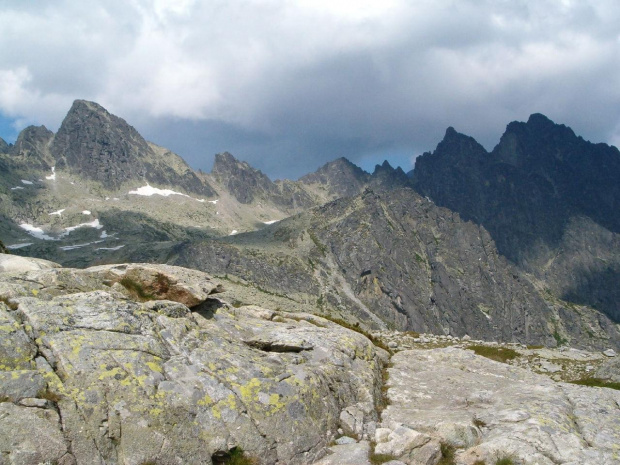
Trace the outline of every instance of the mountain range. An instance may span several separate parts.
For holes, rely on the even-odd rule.
[[[228,280],[231,286],[246,286],[284,297],[293,305],[304,305],[369,329],[388,328],[550,346],[567,344],[587,348],[620,347],[620,292],[617,287],[620,276],[620,154],[615,147],[585,141],[570,129],[536,113],[526,122],[512,122],[491,153],[471,138],[449,127],[436,149],[417,158],[414,170],[408,173],[385,162],[369,174],[342,157],[297,180],[271,181],[265,174],[227,153],[217,154],[211,174],[193,170],[177,154],[144,140],[132,126],[94,102],[75,101],[56,135],[42,126],[23,129],[14,145],[0,140],[0,237],[11,253],[44,258],[75,267],[131,261],[168,263],[203,270]]]

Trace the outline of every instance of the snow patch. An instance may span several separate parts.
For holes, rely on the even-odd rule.
[[[16,187],[12,187],[11,190],[20,190],[24,189],[24,187],[18,186]]]
[[[119,245],[121,246],[113,247],[108,247],[110,248],[105,247],[94,249],[97,250],[104,250],[115,251],[120,249],[124,247],[124,245]]]
[[[91,222],[83,223],[82,223],[75,226],[64,228],[66,232],[61,235],[61,237],[66,235],[75,230],[84,227],[90,227],[96,229],[102,229],[103,225],[100,224],[99,219],[96,219]]]
[[[211,203],[215,205],[218,203],[219,199],[214,200],[208,201],[208,203]]]
[[[148,185],[140,187],[138,189],[128,192],[128,194],[145,196],[149,196],[158,195],[166,197],[173,195],[177,195],[193,199],[200,202],[204,202],[204,199],[197,199],[189,196],[189,195],[178,192],[168,189],[161,189]]]
[[[34,244],[32,243],[23,243],[19,244],[7,245],[6,248],[12,250],[23,248]]]
[[[45,179],[50,180],[56,180],[55,166],[50,169],[52,170],[52,174],[48,176],[45,177]]]
[[[232,232],[228,235],[235,235],[239,232],[236,230],[232,230]]]
[[[86,215],[91,215],[91,211],[87,210],[85,210],[81,212],[83,213],[81,214]]]
[[[23,223],[19,225],[23,229],[29,234],[34,237],[43,240],[56,240],[56,239],[44,233],[43,229],[34,226],[26,223]]]
[[[23,180],[22,178],[21,182],[26,185],[33,185],[33,182],[27,180]]]
[[[269,221],[263,222],[264,224],[269,225],[273,224],[279,221],[280,220],[273,220]]]
[[[48,214],[51,216],[54,215],[61,216],[62,212],[63,212],[67,209],[61,209],[59,210]]]

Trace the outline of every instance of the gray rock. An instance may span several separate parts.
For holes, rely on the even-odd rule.
[[[24,407],[5,402],[0,404],[0,452],[3,463],[14,464],[33,465],[43,463],[56,463],[60,465],[76,465],[75,459],[69,451],[67,443],[61,431],[59,416],[54,410]]]
[[[352,444],[357,442],[355,439],[347,436],[343,436],[335,440],[337,445]]]
[[[375,427],[377,401],[380,397],[381,363],[372,343],[365,337],[317,316],[297,315],[255,307],[239,310],[213,298],[218,285],[207,275],[195,271],[152,265],[115,265],[81,270],[53,269],[0,275],[0,294],[14,295],[17,308],[10,309],[0,302],[1,331],[7,332],[0,347],[8,357],[0,377],[0,396],[9,401],[21,403],[21,407],[5,401],[0,407],[9,414],[0,416],[1,451],[21,457],[10,462],[32,464],[49,462],[90,464],[115,463],[121,456],[123,463],[210,463],[213,455],[223,454],[236,445],[265,464],[281,463],[294,464],[313,463],[325,455],[332,433],[341,426],[340,415],[343,410],[355,418],[354,429],[364,436]],[[130,276],[157,297],[178,299],[140,302],[138,298],[115,291],[122,282],[118,276]],[[368,443],[343,445],[345,455],[368,458]],[[25,440],[31,436],[52,438],[50,444],[36,446]],[[181,302],[195,303],[210,299],[208,303],[189,308]]]
[[[359,443],[331,446],[330,451],[331,453],[319,461],[314,463],[313,465],[370,465],[369,456],[370,447],[368,442],[364,441],[360,441]]]
[[[0,254],[0,273],[8,273],[6,272],[16,273],[28,271],[41,270],[53,268],[59,268],[61,265],[50,261],[41,259],[16,256],[17,255]]]
[[[608,349],[602,352],[603,354],[604,355],[608,357],[615,357],[617,355],[615,351],[612,349]]]
[[[604,361],[597,369],[593,377],[609,380],[613,382],[620,383],[620,357],[615,357]]]
[[[406,424],[412,429],[442,442],[450,442],[461,447],[457,453],[456,462],[471,465],[478,459],[492,464],[501,456],[511,456],[522,463],[552,465],[558,463],[589,465],[610,464],[617,460],[616,446],[620,441],[620,392],[610,389],[601,389],[553,382],[550,378],[522,369],[480,357],[467,350],[448,348],[444,349],[402,351],[392,357],[393,367],[389,369],[388,394],[391,403],[382,413],[382,425]]]

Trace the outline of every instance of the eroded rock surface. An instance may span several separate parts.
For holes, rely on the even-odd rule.
[[[550,378],[524,369],[493,361],[476,355],[470,351],[454,348],[428,350],[408,350],[399,352],[392,357],[392,366],[389,370],[388,393],[390,404],[382,414],[382,422],[376,432],[377,450],[394,455],[407,464],[436,463],[423,448],[435,441],[456,447],[455,463],[471,465],[481,460],[488,464],[495,463],[497,459],[511,457],[515,463],[546,465],[560,464],[583,465],[617,464],[620,460],[620,392],[612,389],[587,387],[555,382]]]
[[[322,460],[340,425],[340,412],[362,410],[364,425],[377,420],[374,406],[380,395],[381,366],[374,347],[365,337],[317,316],[248,306],[235,308],[212,296],[219,286],[206,274],[174,267],[153,265],[121,265],[78,270],[64,268],[0,274],[0,296],[9,304],[0,303],[1,360],[0,367],[0,463],[119,464],[209,464],[237,446],[263,464],[304,464]],[[154,294],[163,276],[183,292]],[[118,276],[129,277],[142,288],[142,295],[125,282]],[[150,298],[179,299],[141,301]]]

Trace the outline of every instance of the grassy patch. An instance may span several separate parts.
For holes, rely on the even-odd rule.
[[[327,252],[327,250],[326,246],[322,244],[314,233],[315,232],[309,231],[309,236],[319,251],[321,255],[321,256],[325,257]]]
[[[254,458],[247,455],[245,453],[240,447],[234,447],[227,453],[220,456],[213,456],[212,459],[214,465],[257,465],[258,461]]]
[[[333,317],[323,314],[318,316],[320,316],[339,325],[351,330],[359,333],[363,335],[369,339],[376,347],[379,347],[391,353],[391,351],[380,339],[376,338],[369,333],[360,328],[358,322],[354,325],[342,319]]]
[[[127,277],[122,278],[119,283],[128,290],[131,295],[139,301],[143,302],[148,301],[155,300],[158,298],[153,294],[147,292],[144,288],[139,282],[135,281]]]
[[[455,465],[455,447],[449,444],[445,443],[441,443],[441,452],[442,456],[440,460],[436,465]]]
[[[477,354],[493,360],[501,362],[506,363],[510,360],[517,358],[520,355],[515,350],[507,348],[486,346],[482,345],[473,345],[467,348],[474,351]]]
[[[3,302],[8,308],[12,310],[16,310],[18,307],[19,306],[15,303],[9,301],[9,298],[2,296],[0,296],[0,302]]]
[[[414,338],[418,338],[420,337],[420,333],[413,331],[406,331],[402,332],[403,335],[408,336]]]
[[[369,457],[371,464],[376,465],[380,465],[384,463],[388,462],[392,460],[397,460],[397,457],[393,455],[389,454],[377,454],[373,452],[371,452]]]
[[[601,387],[613,389],[620,390],[620,383],[607,381],[602,379],[589,377],[573,381],[570,382],[573,384],[582,385],[592,387]]]
[[[495,461],[495,465],[514,465],[514,460],[510,457],[501,457],[503,458],[498,458],[496,462]]]
[[[558,347],[564,345],[568,343],[568,340],[562,337],[556,329],[553,334],[553,336],[556,341]]]
[[[527,349],[531,350],[535,350],[542,349],[545,347],[542,345],[527,345]]]

